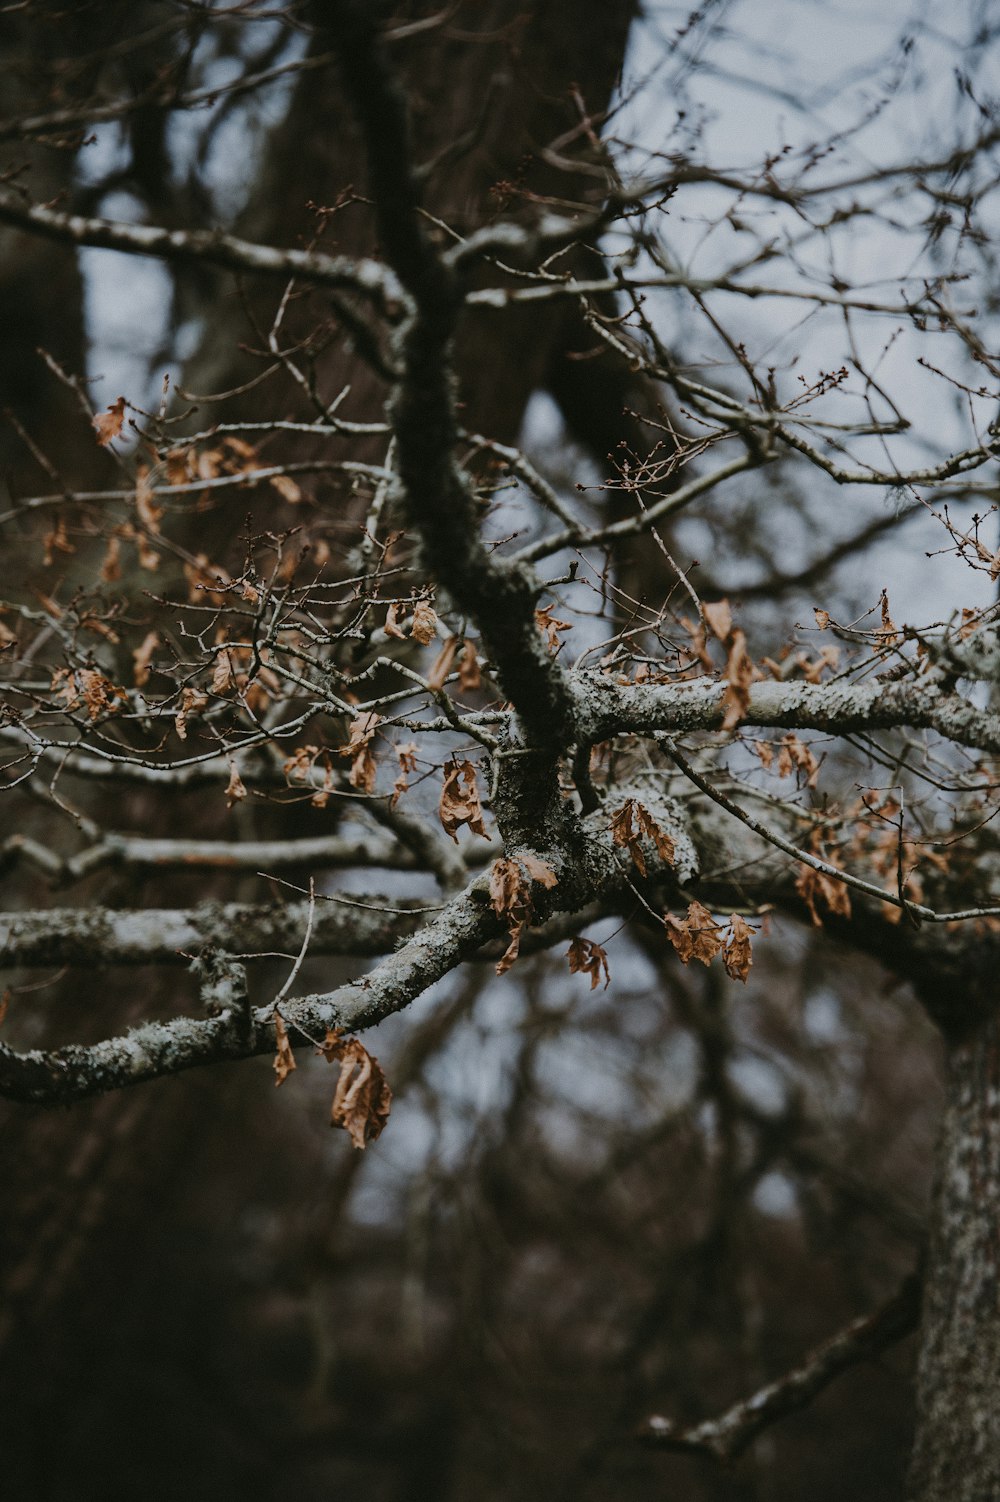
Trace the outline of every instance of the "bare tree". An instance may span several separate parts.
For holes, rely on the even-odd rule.
[[[335,1065],[331,1119],[365,1155],[338,1161],[334,1204],[392,1137],[392,1096],[419,1098],[437,1139],[399,1244],[429,1267],[441,1226],[430,1201],[461,1209],[434,1073],[485,996],[520,998],[506,1042],[509,1091],[472,1156],[491,1223],[451,1305],[424,1271],[415,1350],[441,1327],[442,1411],[398,1420],[400,1449],[427,1432],[405,1483],[415,1497],[478,1473],[442,1456],[467,1362],[497,1376],[509,1308],[522,1286],[545,1312],[561,1383],[583,1363],[613,1376],[615,1404],[578,1392],[585,1441],[555,1442],[534,1484],[578,1497],[673,1455],[733,1461],[831,1383],[920,1327],[910,1496],[922,1502],[1000,1494],[994,1228],[1000,1197],[995,979],[1000,914],[995,841],[999,553],[994,535],[997,377],[989,247],[1000,133],[971,73],[960,72],[959,136],[932,156],[901,148],[860,162],[852,128],[732,165],[679,105],[713,16],[647,17],[659,67],[676,64],[677,115],[655,144],[625,139],[631,89],[613,89],[633,8],[509,6],[377,9],[331,0],[306,7],[151,7],[52,103],[29,64],[0,130],[10,149],[0,200],[12,266],[36,243],[61,268],[84,246],[160,260],[175,272],[174,307],[200,324],[186,375],[151,410],[122,396],[95,413],[82,369],[82,322],[65,350],[44,352],[57,404],[8,418],[33,467],[14,467],[1,521],[15,559],[1,609],[6,870],[19,896],[0,924],[8,967],[0,1093],[28,1112],[262,1056],[284,1085],[305,1051]],[[289,130],[257,145],[261,185],[232,223],[208,227],[204,184],[169,169],[170,123],[213,105],[201,156],[235,102],[294,81]],[[777,1341],[761,1337],[793,1256],[759,1226],[766,1193],[783,1194],[816,1239],[872,1216],[855,1288],[843,1291],[816,1248],[815,1287]],[[143,212],[120,222],[68,170],[85,132],[106,121],[130,136],[130,153],[100,190],[129,185]],[[935,1186],[924,1240],[922,1152],[894,1138],[900,1095],[935,1106],[929,1018],[947,1056]],[[574,486],[517,438],[530,397],[544,388],[587,448]],[[606,1369],[589,1353],[588,1298],[620,1277],[609,1250],[620,1213],[637,1240]],[[847,977],[857,1015],[788,1041],[814,975]],[[55,1038],[27,971],[55,971],[60,1010],[87,994],[79,975],[114,972],[103,997]],[[589,1237],[597,1272],[573,1286],[538,1265],[555,1223]],[[882,1111],[823,1112],[862,1054]],[[891,1194],[830,1149],[842,1126],[868,1168],[891,1140],[900,1162]],[[546,1045],[571,1029],[602,1042],[580,1077]],[[535,954],[556,949],[577,997],[550,1005]],[[391,1061],[381,1065],[360,1035],[402,1012]],[[866,236],[893,267],[877,279],[846,271]],[[902,91],[918,27],[892,55],[885,100]],[[664,1154],[682,1162],[671,1214],[656,1200]],[[688,1039],[655,1090],[642,1071],[647,1048],[665,1060]],[[950,560],[946,575],[912,584],[921,551]],[[343,1229],[333,1212],[309,1233],[325,1256]],[[752,1291],[739,1245],[757,1238],[764,1269]],[[67,392],[80,410],[69,447],[58,438]],[[488,1494],[504,1496],[501,1464],[479,1460]],[[883,1298],[824,1330],[815,1315]],[[877,994],[901,983],[925,1014]],[[738,1495],[700,1471],[701,1496]],[[43,900],[43,884],[78,895],[66,906]],[[514,1430],[540,1421],[507,1401]]]

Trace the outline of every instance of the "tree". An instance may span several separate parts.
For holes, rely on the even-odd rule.
[[[629,147],[617,130],[629,91],[610,102],[632,8],[588,7],[576,29],[559,7],[405,7],[389,21],[348,0],[298,10],[140,9],[107,59],[24,76],[5,130],[13,149],[0,200],[15,283],[35,242],[53,266],[83,245],[158,258],[177,270],[175,306],[202,320],[188,374],[152,411],[121,397],[91,412],[77,308],[53,383],[86,409],[64,452],[60,403],[11,419],[45,489],[18,467],[3,522],[18,566],[3,603],[5,792],[19,822],[3,849],[21,899],[0,921],[9,966],[115,972],[78,1042],[41,1036],[29,984],[11,981],[0,1093],[23,1106],[52,1107],[231,1062],[271,1058],[281,1092],[304,1049],[336,1065],[331,1116],[357,1150],[392,1133],[392,1090],[432,1077],[481,993],[484,961],[512,997],[534,954],[559,946],[586,1027],[627,1037],[621,970],[653,965],[671,1012],[651,1029],[660,1049],[696,1038],[696,1082],[639,1122],[640,1064],[623,1087],[612,1063],[553,1078],[576,1112],[618,1121],[607,1163],[560,1139],[573,1112],[544,1124],[546,1030],[564,1026],[527,978],[523,1035],[495,1142],[476,1157],[503,1244],[463,1292],[491,1330],[531,1270],[561,1150],[605,1210],[595,1242],[605,1248],[615,1179],[646,1173],[643,1141],[680,1147],[691,1167],[675,1229],[642,1210],[651,1249],[663,1236],[699,1380],[689,1392],[661,1348],[663,1308],[683,1318],[637,1256],[634,1324],[618,1345],[618,1408],[547,1482],[582,1496],[586,1472],[632,1429],[645,1486],[664,1450],[733,1459],[780,1418],[920,1324],[911,1497],[984,1497],[1000,1492],[993,1228],[998,1202],[995,807],[998,552],[980,508],[993,503],[997,390],[988,284],[996,124],[971,75],[961,73],[961,137],[931,158],[906,149],[859,168],[851,134],[789,142],[761,162],[728,166],[682,110],[663,149]],[[911,1231],[885,1224],[867,1242],[899,1280],[887,1300],[776,1369],[765,1343],[760,1376],[705,1419],[697,1393],[726,1389],[721,1328],[732,1314],[748,1342],[754,1304],[732,1285],[753,1196],[768,1177],[832,1222],[865,1198],[815,1146],[822,1071],[801,1044],[784,1084],[761,1078],[779,1012],[756,1018],[756,1084],[742,1071],[731,987],[794,989],[795,928],[823,934],[804,966],[853,968],[865,956],[915,995],[944,1041],[947,1080],[927,1249],[918,1279]],[[294,79],[289,128],[261,145],[260,192],[230,229],[197,226],[205,184],[170,169],[170,121],[210,99],[221,110],[277,79]],[[82,134],[117,121],[130,150],[100,191],[130,184],[151,222],[124,223],[69,202]],[[530,396],[545,387],[601,468],[566,486],[515,445]],[[972,574],[911,626],[895,608],[917,527]],[[448,981],[385,1070],[363,1035]],[[928,1045],[912,1010],[883,1048],[882,1080]],[[844,270],[867,234],[895,270],[876,282]],[[666,56],[684,61],[714,23],[697,13],[672,31]],[[127,1031],[132,965],[167,969]],[[559,1324],[568,1369],[587,1348],[578,1308]],[[864,560],[888,540],[894,576],[872,594]],[[448,1469],[432,1445],[410,1495],[426,1495]],[[772,1294],[792,1257],[764,1236]],[[896,55],[886,100],[902,92],[914,32]],[[38,879],[82,894],[73,907],[43,902]],[[791,307],[823,363],[796,358]],[[886,1018],[867,996],[857,1028],[874,1038]],[[531,1151],[538,1180],[516,1185],[511,1156]],[[330,984],[328,956],[372,965]],[[704,569],[690,558],[698,516],[712,553]],[[554,60],[553,36],[572,37],[572,74]],[[156,899],[123,900],[136,872]],[[912,421],[929,392],[939,428]],[[714,1185],[707,1210],[694,1195],[699,1169]],[[44,7],[5,24],[45,28]]]

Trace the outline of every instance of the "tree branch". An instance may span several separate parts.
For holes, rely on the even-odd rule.
[[[859,1318],[809,1354],[800,1365],[716,1417],[684,1430],[668,1419],[655,1414],[646,1420],[637,1436],[648,1444],[677,1450],[707,1453],[725,1464],[735,1460],[765,1430],[788,1415],[805,1407],[841,1373],[865,1360],[871,1359],[916,1329],[920,1307],[920,1282],[915,1275],[907,1278],[895,1295],[873,1313]]]

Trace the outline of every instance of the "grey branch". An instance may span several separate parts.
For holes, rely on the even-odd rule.
[[[251,1010],[235,1005],[205,1019],[179,1017],[164,1023],[150,1023],[92,1046],[69,1046],[53,1051],[19,1052],[0,1044],[0,1095],[24,1102],[54,1104],[75,1100],[204,1065],[269,1053],[275,1049],[275,1030],[271,1006]],[[487,901],[486,880],[481,876],[401,948],[369,974],[329,992],[283,1002],[281,1011],[294,1045],[322,1039],[328,1027],[354,1030],[371,1026],[404,1007],[498,933],[499,923]],[[303,909],[298,942],[306,920]]]
[[[650,1444],[678,1450],[704,1452],[727,1464],[738,1457],[764,1430],[793,1412],[805,1407],[840,1374],[860,1362],[872,1358],[916,1329],[920,1306],[920,1281],[914,1276],[908,1277],[894,1296],[873,1313],[859,1318],[810,1353],[798,1367],[737,1403],[721,1415],[685,1430],[659,1414],[649,1417],[638,1432],[638,1437]]]
[[[209,263],[229,270],[285,279],[289,278],[354,292],[376,302],[387,313],[398,313],[407,300],[392,272],[376,260],[333,257],[321,253],[265,246],[217,231],[171,230],[161,226],[138,225],[71,214],[29,202],[12,188],[0,186],[0,222],[67,244],[111,249],[178,263]]]
[[[308,903],[219,903],[180,909],[69,908],[0,913],[0,964],[14,966],[183,964],[206,944],[231,953],[294,952],[299,946],[308,914]],[[310,948],[315,954],[381,955],[399,939],[413,934],[427,906],[353,893],[346,903],[322,902],[315,918]]]

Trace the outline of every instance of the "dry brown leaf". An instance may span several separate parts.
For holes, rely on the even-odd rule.
[[[696,899],[689,905],[686,917],[682,920],[669,913],[664,914],[664,922],[669,940],[683,963],[688,964],[691,959],[696,959],[707,966],[723,947],[722,926],[716,922],[709,911]]]
[[[752,964],[752,943],[753,931],[740,915],[734,914],[730,916],[730,930],[723,952],[723,964],[728,975],[733,979],[737,979],[745,984]]]
[[[406,634],[399,624],[399,616],[403,606],[398,602],[392,602],[388,607],[383,629],[386,635],[393,638],[406,639]]]
[[[558,878],[552,866],[530,852],[519,856],[520,863],[527,871],[532,880],[540,884],[546,889],[550,889],[558,884]]]
[[[283,771],[288,781],[306,782],[309,778],[313,765],[320,753],[320,748],[312,743],[295,748],[292,755],[283,761]]]
[[[604,977],[604,990],[610,983],[610,975],[606,951],[602,946],[586,938],[577,937],[572,940],[567,955],[570,973],[585,973],[591,976],[591,991],[599,985],[602,973]]]
[[[402,795],[409,788],[408,774],[416,770],[418,749],[417,742],[411,741],[396,746],[396,752],[399,763],[399,771],[393,786],[393,791],[389,801],[390,808],[394,808]]]
[[[428,687],[435,692],[441,691],[449,675],[459,642],[459,638],[451,635],[445,643],[434,662],[428,675]]]
[[[797,770],[805,774],[807,787],[816,787],[819,775],[820,765],[809,747],[802,742],[795,734],[790,733],[783,736],[779,744],[777,770],[779,776],[784,777]]]
[[[473,692],[481,687],[481,676],[476,647],[472,641],[466,640],[463,652],[459,661],[459,688],[464,693]]]
[[[706,622],[713,633],[719,640],[724,642],[729,638],[732,631],[732,614],[728,599],[723,599],[717,602],[704,603],[702,608]]]
[[[232,808],[236,802],[246,799],[247,795],[247,790],[234,763],[231,767],[230,775],[225,792],[227,803],[227,807]]]
[[[43,540],[43,562],[45,567],[51,567],[56,552],[67,554],[72,554],[76,552],[76,548],[69,538],[65,519],[59,516],[53,529],[45,534]]]
[[[116,535],[111,535],[108,540],[105,553],[100,572],[101,580],[108,583],[118,580],[121,576],[120,552],[121,548],[120,538]]]
[[[457,761],[453,759],[444,764],[444,782],[439,804],[439,816],[446,833],[458,843],[457,829],[466,824],[472,832],[489,840],[483,821],[483,813],[477,786],[474,765],[467,760]]]
[[[750,685],[753,679],[753,665],[747,650],[745,633],[738,628],[733,631],[725,672],[726,686],[722,702],[724,713],[722,728],[725,732],[732,730],[742,721],[750,705]]]
[[[187,736],[187,722],[189,715],[196,714],[207,706],[208,702],[207,696],[189,687],[185,687],[182,691],[180,707],[175,717],[174,726],[179,739],[186,740]]]
[[[340,1070],[331,1108],[331,1126],[343,1128],[347,1131],[355,1148],[363,1150],[368,1142],[378,1138],[388,1122],[392,1101],[392,1093],[378,1060],[368,1052],[357,1038],[344,1036],[339,1029],[328,1030],[323,1044],[316,1049],[330,1063],[337,1063]]]
[[[810,866],[802,865],[795,883],[795,888],[808,908],[815,926],[823,926],[819,908],[823,907],[832,915],[847,918],[851,917],[851,905],[849,891],[844,883]]]
[[[558,879],[551,865],[529,852],[517,859],[503,857],[494,862],[490,875],[489,889],[492,906],[497,915],[505,920],[509,934],[508,948],[496,966],[496,973],[501,976],[512,967],[518,957],[521,938],[532,917],[531,887],[536,881],[548,890],[557,885]]]
[[[150,664],[153,654],[161,640],[159,634],[155,631],[150,631],[132,654],[134,664],[133,675],[136,687],[143,687],[150,677]]]
[[[51,685],[52,691],[62,698],[67,709],[72,710],[83,705],[91,722],[97,720],[100,716],[113,714],[119,711],[127,697],[125,690],[116,686],[106,677],[95,669],[58,669],[53,675]]]
[[[655,847],[660,858],[667,864],[673,866],[675,858],[675,848],[673,840],[661,827],[641,802],[636,802],[635,809],[640,833],[651,841]]]
[[[570,629],[571,623],[554,618],[552,612],[555,607],[551,605],[535,611],[535,623],[545,636],[549,651],[554,655],[560,649],[559,633]]]
[[[349,743],[338,750],[341,756],[353,758],[348,778],[350,785],[359,791],[368,794],[374,790],[377,770],[372,741],[381,718],[376,712],[367,712],[355,717],[349,728]]]
[[[169,450],[165,457],[168,484],[172,486],[185,484],[196,477],[196,470],[194,460],[194,451],[190,448],[180,447]]]
[[[163,514],[163,508],[155,505],[155,492],[149,480],[149,470],[147,466],[141,465],[137,468],[136,479],[135,506],[137,515],[144,528],[154,536],[160,533],[160,520]]]
[[[277,1049],[273,1063],[273,1068],[276,1076],[275,1087],[280,1086],[288,1076],[297,1066],[284,1022],[279,1013],[275,1010],[274,1017]]]
[[[774,747],[772,743],[767,741],[756,741],[754,744],[754,749],[764,768],[768,770],[772,767],[774,756]]]
[[[629,798],[612,817],[610,828],[615,845],[628,851],[640,875],[646,877],[648,867],[639,841],[643,835],[653,843],[660,858],[670,865],[674,863],[675,851],[672,839],[664,832],[644,805],[634,798]]]
[[[279,474],[271,477],[270,482],[274,490],[289,504],[297,505],[303,500],[303,494],[301,488],[289,475]]]
[[[881,626],[875,633],[878,643],[878,649],[894,647],[900,643],[901,638],[890,614],[887,591],[883,589],[880,598]]]
[[[680,619],[680,624],[688,634],[691,642],[690,650],[694,659],[698,661],[707,672],[714,673],[715,667],[708,649],[704,627],[700,622],[694,622],[689,618],[683,615]]]
[[[101,446],[105,446],[121,434],[124,422],[126,399],[121,395],[106,411],[95,416],[93,422],[98,442]]]
[[[840,657],[840,647],[833,645],[828,645],[821,648],[818,656],[815,660],[811,660],[803,653],[798,655],[795,660],[795,664],[802,672],[807,681],[811,683],[821,683],[824,672],[828,670],[836,670]]]
[[[438,618],[433,608],[427,599],[418,601],[414,609],[413,619],[411,625],[411,637],[422,644],[427,645],[435,638]]]
[[[817,626],[820,630],[825,630],[829,627],[831,618],[829,612],[814,606],[814,615]]]

